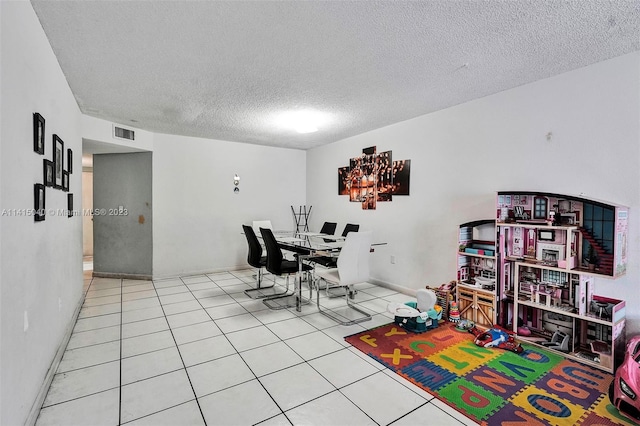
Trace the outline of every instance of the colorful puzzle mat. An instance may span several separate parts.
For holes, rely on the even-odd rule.
[[[473,343],[473,334],[456,330],[452,323],[447,322],[432,330],[418,334],[407,331],[392,323],[347,337],[346,341],[455,409],[482,425],[520,424],[527,425],[626,425],[635,424],[619,414],[608,398],[608,388],[614,376],[603,371],[566,359],[562,356],[529,344],[523,344],[524,352],[519,354],[500,349],[479,347]]]

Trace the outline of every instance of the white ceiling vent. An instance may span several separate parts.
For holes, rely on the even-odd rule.
[[[114,123],[113,128],[113,137],[116,139],[135,141],[135,134],[134,130],[128,129],[122,127],[116,126]]]

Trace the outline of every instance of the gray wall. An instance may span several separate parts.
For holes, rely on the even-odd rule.
[[[93,157],[94,179],[93,183],[94,229],[94,273],[99,274],[130,275],[151,276],[153,260],[152,217],[152,153],[128,153],[126,154],[98,154]]]

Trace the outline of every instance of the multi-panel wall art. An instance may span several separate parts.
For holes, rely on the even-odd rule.
[[[377,203],[391,201],[393,195],[409,195],[410,183],[410,170],[411,160],[404,160],[392,161],[392,151],[382,152],[378,154],[375,146],[363,149],[362,156],[351,158],[349,165],[338,169],[338,195],[348,195],[351,202],[358,202],[362,204],[362,209],[372,210],[376,208]]]

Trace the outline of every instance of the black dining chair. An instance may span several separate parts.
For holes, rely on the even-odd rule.
[[[285,293],[276,293],[269,291],[265,293],[264,291],[270,289],[274,289],[274,285],[266,286],[262,286],[263,276],[263,270],[266,266],[267,261],[267,257],[262,255],[263,252],[262,247],[252,227],[246,225],[242,225],[243,231],[247,241],[248,246],[247,263],[257,269],[257,283],[256,288],[244,290],[246,295],[252,298],[257,299],[279,295]]]
[[[333,222],[324,222],[323,226],[321,227],[320,232],[321,234],[332,235],[334,234],[337,227],[337,223]],[[333,240],[328,239],[324,239],[326,243]]]
[[[349,232],[358,232],[359,230],[359,226],[360,225],[356,224],[347,223],[341,235],[343,236],[341,237],[346,237]]]
[[[295,303],[278,303],[278,299],[282,299],[295,295],[295,287],[293,292],[289,292],[289,278],[291,274],[295,275],[299,270],[300,264],[295,260],[288,260],[284,258],[283,254],[271,229],[265,228],[260,228],[260,230],[267,253],[266,270],[274,275],[274,286],[276,281],[276,276],[281,277],[286,275],[286,292],[276,296],[264,298],[263,303],[272,309],[278,310],[295,306]],[[308,272],[314,268],[302,262],[301,266],[303,272]]]

